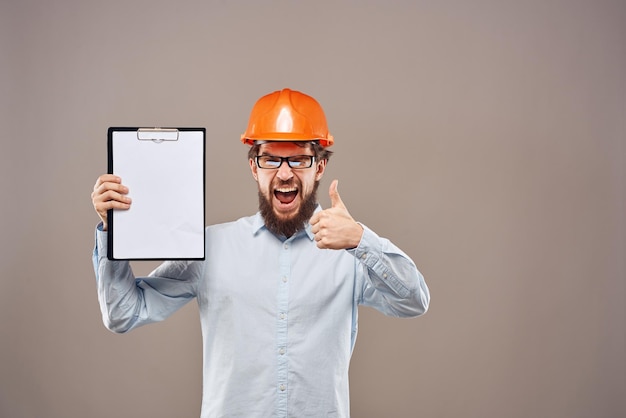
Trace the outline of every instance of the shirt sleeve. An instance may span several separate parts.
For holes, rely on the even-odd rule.
[[[139,326],[163,320],[179,309],[196,296],[197,283],[201,273],[202,263],[197,261],[167,261],[162,264],[147,277],[135,278],[129,262],[121,260],[109,260],[107,256],[107,233],[102,231],[100,224],[96,229],[96,242],[93,254],[93,261],[96,278],[98,298],[104,324],[110,330],[117,333],[127,332]]]
[[[414,263],[406,254],[387,239],[380,237],[366,226],[362,225],[364,229],[362,239],[356,248],[348,250],[358,261],[357,266],[363,278],[359,303],[363,305],[372,307],[389,316],[402,317],[412,317],[421,315],[427,311],[430,300],[430,293],[423,276],[419,271]]]

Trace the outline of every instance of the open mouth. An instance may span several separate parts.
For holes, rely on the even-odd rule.
[[[287,204],[292,203],[295,199],[298,193],[298,189],[294,187],[284,187],[282,188],[278,188],[274,190],[274,195],[278,201],[279,201],[283,204]]]

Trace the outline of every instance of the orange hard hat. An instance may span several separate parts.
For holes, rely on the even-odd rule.
[[[256,141],[318,141],[324,147],[334,144],[334,137],[329,134],[326,119],[322,107],[315,99],[303,93],[285,88],[285,89],[268,94],[260,98],[253,107],[245,133],[241,135],[242,142],[251,145]]]

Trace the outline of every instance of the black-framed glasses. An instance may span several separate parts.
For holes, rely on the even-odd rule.
[[[258,167],[262,169],[277,169],[281,166],[283,162],[287,162],[288,166],[293,169],[303,169],[310,168],[313,164],[314,159],[315,161],[315,156],[307,155],[298,155],[286,157],[267,155],[259,155],[261,156],[256,156],[255,161]]]

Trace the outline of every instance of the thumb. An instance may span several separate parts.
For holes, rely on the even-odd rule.
[[[333,208],[338,207],[346,208],[342,201],[339,194],[338,189],[338,181],[336,178],[331,184],[329,188],[329,198],[330,196],[331,205]]]

